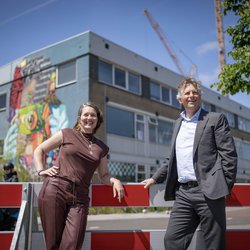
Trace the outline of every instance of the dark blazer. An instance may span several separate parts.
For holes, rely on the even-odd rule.
[[[236,179],[237,167],[237,155],[234,142],[227,119],[223,114],[206,111],[202,109],[201,110],[196,129],[193,150],[193,159],[195,174],[201,190],[207,198],[214,200],[225,196],[229,194],[233,186]],[[182,118],[180,117],[176,121],[173,133],[170,157],[166,159],[158,170],[152,177],[158,184],[166,180],[165,197],[164,195],[165,200],[175,200],[175,192],[179,187],[176,162],[175,145],[177,135],[181,124]]]

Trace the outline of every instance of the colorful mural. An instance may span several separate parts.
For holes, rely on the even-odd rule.
[[[15,69],[11,88],[9,110],[9,121],[10,125],[4,143],[4,157],[9,160],[17,161],[32,174],[35,172],[33,164],[33,154],[34,150],[39,144],[52,135],[63,128],[68,127],[68,119],[66,111],[66,107],[56,96],[55,90],[56,82],[56,68],[52,66],[49,58],[39,57],[34,59],[25,58]],[[52,163],[56,156],[57,151],[52,151],[47,156],[46,160],[48,165]]]

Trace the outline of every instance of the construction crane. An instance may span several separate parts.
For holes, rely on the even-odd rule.
[[[184,71],[183,67],[179,61],[175,53],[171,48],[159,25],[154,19],[147,9],[146,10],[145,8],[144,13],[148,19],[152,27],[156,32],[162,42],[164,46],[167,50],[172,59],[179,71],[181,75],[185,76],[186,75]],[[192,78],[196,73],[196,64],[195,66],[193,63],[192,68],[190,75]]]
[[[225,54],[225,47],[223,29],[223,22],[221,10],[221,0],[214,0],[215,6],[216,25],[217,34],[218,48],[218,53],[220,69],[220,73],[221,73],[226,63]],[[229,97],[226,93],[224,96],[228,98],[230,98]]]
[[[224,40],[223,27],[223,23],[221,11],[221,0],[214,0],[215,6],[216,21],[217,35],[219,57],[220,71],[221,72],[223,68],[226,63],[225,56],[225,47]]]

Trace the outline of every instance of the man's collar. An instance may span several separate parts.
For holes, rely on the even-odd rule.
[[[188,121],[195,120],[193,119],[198,120],[198,118],[200,114],[201,110],[201,106],[197,111],[191,118],[187,118],[186,115],[186,114],[185,110],[180,113],[180,115],[184,120]]]

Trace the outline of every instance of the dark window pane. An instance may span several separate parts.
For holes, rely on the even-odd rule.
[[[159,120],[158,121],[158,140],[159,144],[161,144],[170,145],[173,131],[173,123],[165,121]]]
[[[160,100],[160,85],[152,82],[150,84],[150,97],[153,99]]]
[[[130,91],[134,93],[139,94],[140,92],[140,77],[137,75],[130,73],[129,74],[129,84],[128,82],[129,87],[128,85],[129,91]]]
[[[5,92],[4,94],[0,94],[0,110],[3,109],[7,108],[6,107],[7,94]]]
[[[115,68],[115,85],[125,88],[126,88],[126,82],[125,75],[125,71],[121,70],[122,69]]]
[[[180,104],[176,97],[177,95],[177,91],[172,89],[172,105],[178,108],[180,108]]]
[[[106,82],[104,83],[112,84],[112,64],[107,63],[102,61],[99,61],[98,70],[98,77],[99,81]]]
[[[170,103],[170,98],[169,95],[170,97],[170,92],[168,88],[162,87],[162,100],[163,102]]]
[[[107,132],[113,134],[134,138],[134,113],[116,108],[114,107],[109,107],[108,105],[107,110]]]

